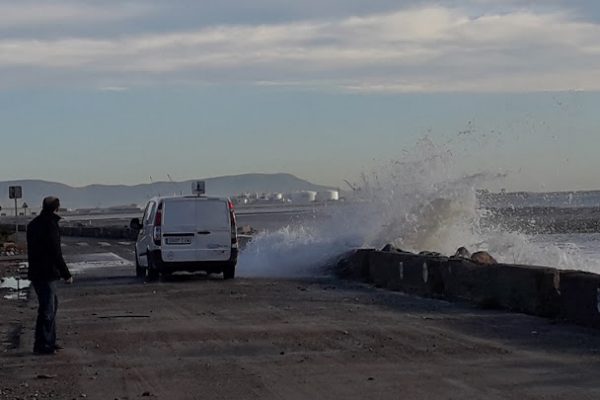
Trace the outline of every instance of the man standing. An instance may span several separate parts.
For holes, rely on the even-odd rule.
[[[67,283],[72,283],[73,279],[63,258],[61,247],[58,222],[60,218],[56,213],[61,205],[57,197],[46,197],[43,201],[42,213],[30,222],[27,228],[28,259],[29,263],[28,277],[37,294],[39,304],[36,324],[34,350],[34,354],[55,354],[56,350],[61,348],[56,343],[56,328],[55,321],[58,305],[58,299],[56,293],[56,281],[62,278]]]

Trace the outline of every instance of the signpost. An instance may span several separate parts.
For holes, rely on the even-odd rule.
[[[194,181],[192,184],[192,193],[195,195],[200,196],[205,194],[205,181]]]
[[[17,200],[22,198],[22,187],[20,186],[9,186],[9,199],[14,199],[15,211],[15,235],[19,234],[18,233],[18,209]]]

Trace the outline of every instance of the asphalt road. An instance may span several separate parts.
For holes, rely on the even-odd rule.
[[[63,250],[75,275],[75,285],[60,285],[59,338],[65,349],[55,356],[31,356],[32,328],[35,315],[35,297],[11,317],[23,324],[18,346],[0,355],[0,399],[30,398],[93,399],[455,399],[600,399],[600,336],[597,331],[526,316],[407,296],[333,278],[305,279],[238,279],[224,282],[220,276],[182,275],[155,283],[144,283],[134,278],[132,243],[65,237]]]

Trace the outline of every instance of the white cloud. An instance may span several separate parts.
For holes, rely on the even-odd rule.
[[[335,88],[344,90],[403,92],[409,91],[533,91],[582,89],[600,91],[600,50],[597,39],[600,35],[600,25],[575,19],[568,13],[536,13],[529,11],[484,15],[474,18],[466,10],[437,7],[423,7],[367,16],[267,25],[234,25],[205,28],[198,31],[133,35],[120,38],[108,37],[103,39],[75,38],[50,40],[12,39],[0,40],[0,67],[6,70],[0,77],[0,87],[13,82],[10,72],[26,66],[28,70],[43,70],[49,73],[66,73],[92,85],[97,80],[117,82],[116,86],[129,86],[141,81],[150,82],[158,76],[162,81],[219,83],[231,81],[254,84],[286,84]]]
[[[103,86],[99,88],[100,91],[107,92],[123,92],[129,90],[129,88],[122,86]]]

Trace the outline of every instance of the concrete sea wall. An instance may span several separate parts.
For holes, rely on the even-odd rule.
[[[575,271],[559,270],[554,268],[505,264],[485,265],[477,264],[467,259],[424,256],[409,253],[385,252],[366,249],[361,249],[350,254],[339,262],[336,269],[338,275],[344,278],[369,282],[379,287],[421,296],[438,298],[454,301],[467,301],[486,307],[504,309],[539,316],[565,320],[592,327],[600,328],[600,275]]]

